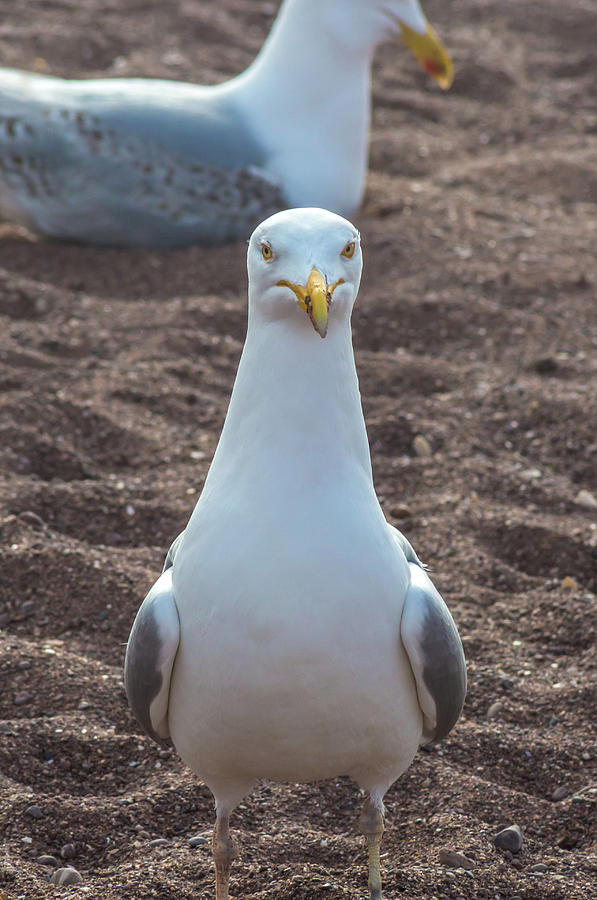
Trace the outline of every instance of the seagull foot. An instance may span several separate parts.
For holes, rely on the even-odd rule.
[[[212,848],[216,871],[216,900],[229,900],[229,883],[231,866],[236,854],[235,847],[229,832],[229,821],[228,816],[218,816],[214,828],[212,842]]]
[[[367,840],[369,856],[369,875],[368,884],[370,895],[370,900],[382,900],[380,861],[380,845],[384,829],[383,816],[381,809],[377,808],[368,797],[365,801],[359,824],[362,832]]]

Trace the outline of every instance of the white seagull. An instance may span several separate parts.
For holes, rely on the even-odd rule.
[[[447,52],[426,19],[417,0],[285,0],[259,56],[244,73],[220,85],[208,86],[154,79],[68,80],[8,69],[0,69],[0,215],[52,238],[125,247],[171,247],[194,243],[219,243],[247,236],[262,218],[283,207],[320,205],[344,215],[353,214],[361,201],[366,176],[370,114],[370,69],[375,46],[397,34],[444,89],[452,82],[452,64]]]
[[[350,222],[323,209],[293,209],[271,216],[254,231],[248,249],[249,295],[248,331],[224,427],[201,495],[187,526],[169,550],[163,573],[146,596],[133,625],[126,652],[125,683],[130,705],[141,725],[157,742],[170,737],[182,759],[208,785],[216,801],[216,823],[213,836],[217,900],[226,900],[234,847],[229,831],[229,815],[259,779],[300,782],[349,775],[368,793],[360,823],[369,846],[369,884],[371,900],[381,900],[379,848],[383,832],[383,795],[411,762],[420,744],[444,738],[460,715],[466,688],[465,663],[460,639],[451,615],[406,538],[386,521],[375,492],[351,339],[351,312],[359,286],[362,264],[359,234]]]

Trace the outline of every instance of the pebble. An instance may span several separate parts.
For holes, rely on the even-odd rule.
[[[539,479],[542,477],[542,473],[540,469],[536,468],[531,468],[521,472],[521,476],[527,479]]]
[[[548,870],[548,866],[544,863],[537,863],[530,867],[527,871],[529,873],[543,873]]]
[[[392,506],[388,511],[393,518],[401,519],[410,518],[411,516],[411,512],[410,508],[405,505],[398,505],[400,504]]]
[[[154,847],[169,846],[171,842],[164,838],[157,838],[152,840],[147,845],[152,848]]]
[[[194,848],[200,846],[207,844],[208,842],[207,838],[206,838],[201,835],[194,835],[196,836],[191,836],[188,840],[189,845]]]
[[[561,583],[561,587],[566,590],[578,590],[579,586],[575,579],[574,580],[571,576],[567,576],[562,579]]]
[[[495,718],[500,714],[502,710],[502,706],[499,701],[495,701],[495,702],[491,704],[487,711],[487,719],[491,720]]]
[[[585,489],[581,489],[578,493],[575,498],[575,502],[580,505],[586,508],[593,509],[597,509],[597,499],[592,493]]]
[[[569,795],[569,791],[568,787],[564,785],[560,785],[552,792],[551,799],[556,802],[564,799]]]
[[[441,848],[438,855],[440,864],[452,868],[456,868],[471,869],[475,867],[475,862],[469,858],[462,854],[449,848]]]
[[[27,600],[22,603],[20,607],[20,614],[26,617],[32,616],[35,612],[35,603],[31,600]]]
[[[428,458],[432,456],[432,449],[428,440],[422,435],[416,435],[413,441],[413,449],[416,456],[424,458]]]
[[[63,859],[73,859],[76,855],[76,850],[75,845],[71,843],[66,843],[62,848],[60,854]]]
[[[503,829],[496,834],[494,838],[494,845],[500,849],[507,850],[513,852],[517,852],[521,849],[523,841],[523,835],[522,831],[518,825],[512,825]]]
[[[57,885],[71,885],[81,883],[83,879],[79,872],[75,869],[71,867],[63,867],[65,868],[60,868],[55,871],[50,878],[50,883]]]
[[[20,513],[18,517],[21,521],[26,523],[35,528],[44,528],[45,524],[41,517],[38,514],[31,510],[25,510]]]
[[[504,691],[509,690],[513,688],[515,683],[513,679],[507,676],[505,676],[500,679],[500,685]]]
[[[26,691],[21,691],[14,696],[13,701],[14,705],[22,705],[30,701],[31,695]]]
[[[32,805],[25,810],[25,814],[33,818],[38,819],[42,817],[43,813],[39,806],[35,805]]]
[[[51,855],[45,854],[37,857],[37,862],[43,865],[54,867],[58,867],[59,863],[57,859]]]
[[[558,363],[556,359],[552,357],[544,357],[536,360],[533,365],[535,370],[538,374],[554,374],[558,369]]]

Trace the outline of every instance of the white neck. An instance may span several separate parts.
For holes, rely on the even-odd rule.
[[[290,206],[323,206],[342,215],[350,215],[359,205],[365,184],[370,113],[370,67],[376,40],[356,46],[347,47],[343,35],[348,29],[339,28],[332,15],[342,15],[342,6],[314,0],[285,0],[265,44],[255,61],[234,83],[242,104],[258,127],[258,137],[268,152],[267,168],[285,184],[286,199]]]
[[[352,345],[349,318],[330,319],[329,335],[323,340],[316,334],[305,315],[303,328],[282,320],[256,323],[254,314],[249,319],[248,333],[222,434],[204,489],[208,493],[219,485],[238,483],[240,478],[256,494],[292,495],[293,486],[309,484],[316,492],[334,489],[334,483],[345,486],[348,471],[361,489],[374,495],[368,441],[363,417]]]

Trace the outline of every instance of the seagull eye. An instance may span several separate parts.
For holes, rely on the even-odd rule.
[[[269,245],[265,243],[261,243],[261,247],[262,255],[264,260],[269,262],[274,258],[274,254],[272,249]]]
[[[352,241],[347,243],[342,251],[341,255],[346,258],[350,259],[354,256],[356,245],[356,241]]]

